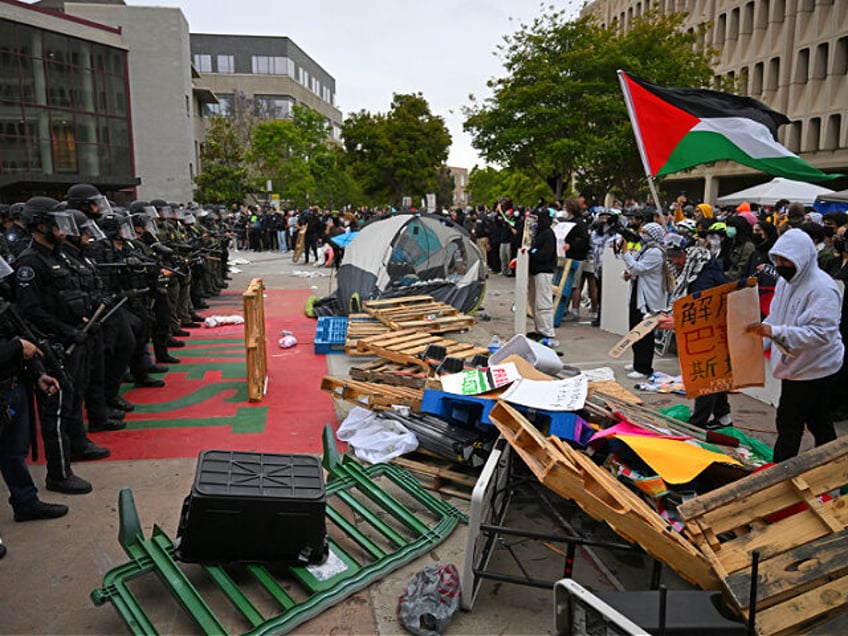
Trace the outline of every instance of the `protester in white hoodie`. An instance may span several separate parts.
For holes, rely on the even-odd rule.
[[[769,316],[764,322],[751,325],[747,328],[770,340],[770,362],[773,376],[781,380],[781,394],[776,417],[777,438],[774,449],[774,461],[779,462],[797,455],[806,425],[818,446],[834,440],[836,436],[829,408],[835,375],[841,367],[844,347],[839,330],[841,310],[841,293],[833,280],[818,267],[816,250],[811,238],[800,229],[788,229],[777,241],[769,253],[779,275]]]

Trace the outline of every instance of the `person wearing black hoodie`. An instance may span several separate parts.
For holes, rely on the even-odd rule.
[[[711,255],[708,249],[694,245],[688,245],[685,239],[681,240],[680,235],[668,234],[665,241],[665,249],[675,273],[675,286],[672,292],[672,303],[680,298],[693,293],[705,291],[729,282],[716,258]],[[718,392],[712,394],[697,396],[689,423],[698,427],[708,429],[732,425],[727,392]]]
[[[553,312],[553,297],[552,286],[553,278],[557,265],[556,238],[551,226],[555,211],[541,206],[537,211],[537,225],[535,234],[529,254],[529,266],[530,282],[528,292],[528,299],[533,309],[533,316],[535,332],[546,339],[549,346],[554,347],[559,345],[554,329]]]
[[[755,252],[751,258],[748,276],[755,276],[758,281],[758,289],[761,320],[768,316],[778,277],[775,267],[769,256],[769,251],[777,240],[778,230],[773,224],[767,221],[760,221],[752,228],[752,240],[755,246]]]

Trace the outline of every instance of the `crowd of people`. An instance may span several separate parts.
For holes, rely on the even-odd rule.
[[[550,294],[540,290],[537,272],[551,270],[549,226],[551,217],[572,224],[565,238],[566,255],[580,263],[573,290],[571,317],[576,319],[585,293],[589,298],[593,326],[598,324],[603,250],[612,249],[624,261],[628,292],[629,325],[632,330],[650,315],[669,310],[676,299],[732,281],[756,278],[761,322],[746,327],[765,339],[771,372],[782,384],[776,418],[777,440],[774,447],[775,462],[797,455],[806,426],[818,446],[836,438],[834,422],[848,417],[848,395],[838,388],[848,385],[848,359],[845,346],[848,336],[848,306],[844,289],[848,275],[848,214],[842,210],[821,214],[797,202],[779,201],[773,206],[761,207],[745,203],[733,208],[715,209],[707,203],[689,205],[684,192],[667,210],[651,206],[589,209],[580,198],[535,208],[537,237],[530,251],[531,293],[536,331],[544,342],[559,344],[552,336]],[[707,429],[733,425],[726,393],[718,393],[697,398],[690,422]],[[627,365],[628,379],[649,380],[654,373],[655,333],[651,331],[633,345],[633,364]],[[660,326],[673,328],[670,315]],[[511,208],[501,216],[511,218]],[[538,269],[544,259],[546,269]]]
[[[204,301],[227,287],[229,235],[220,210],[189,207],[159,199],[133,202],[127,209],[112,205],[93,185],[77,184],[68,189],[63,201],[41,196],[11,205],[0,205],[0,419],[0,472],[8,488],[16,522],[63,516],[67,506],[42,502],[26,464],[37,414],[47,466],[46,490],[83,495],[93,490],[91,483],[74,473],[73,463],[109,457],[109,449],[95,444],[87,434],[125,429],[125,415],[136,407],[119,394],[122,382],[141,387],[161,388],[166,384],[159,376],[181,360],[171,354],[203,319],[197,312],[210,306]]]

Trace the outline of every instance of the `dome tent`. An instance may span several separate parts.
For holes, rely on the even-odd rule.
[[[448,219],[435,215],[400,214],[373,221],[365,225],[347,247],[338,272],[337,290],[331,298],[334,302],[317,302],[313,308],[318,315],[333,313],[345,315],[351,311],[356,312],[361,301],[412,295],[429,295],[466,313],[478,306],[484,294],[486,270],[482,255],[466,231]]]

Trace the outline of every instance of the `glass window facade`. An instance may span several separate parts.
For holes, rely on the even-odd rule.
[[[263,119],[284,119],[292,116],[292,108],[295,102],[293,98],[289,96],[257,95],[254,98],[254,107],[257,116]]]
[[[194,60],[194,65],[198,72],[205,73],[212,73],[212,56],[208,54],[196,54],[193,56]]]
[[[129,115],[129,99],[125,51],[0,19],[0,174],[33,173],[120,177],[131,178],[132,150]]]
[[[235,60],[234,55],[217,55],[217,73],[223,73],[230,74],[235,72]]]
[[[294,71],[294,62],[287,57],[279,56],[252,56],[251,60],[252,74],[280,75],[293,75]]]

